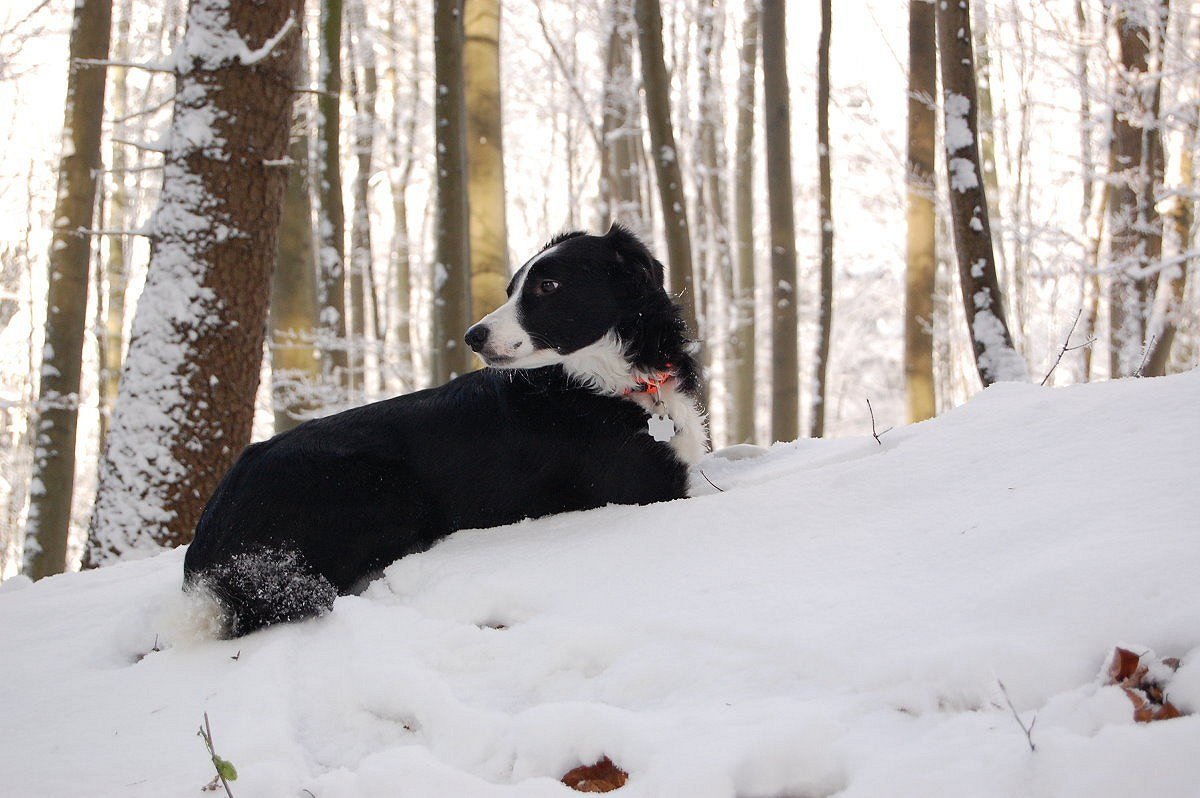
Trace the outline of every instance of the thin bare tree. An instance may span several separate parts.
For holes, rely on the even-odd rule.
[[[62,572],[66,567],[75,466],[75,452],[92,240],[88,232],[92,229],[98,177],[106,74],[104,66],[83,65],[83,58],[104,64],[109,54],[112,8],[111,0],[79,0],[75,3],[69,48],[70,63],[64,116],[63,137],[49,264],[44,347],[40,377],[32,477],[25,540],[26,572],[35,579]]]
[[[746,0],[746,9],[740,49],[737,95],[738,104],[735,140],[733,189],[736,236],[735,249],[737,278],[735,298],[730,307],[731,316],[729,354],[732,367],[732,418],[730,424],[730,439],[734,442],[751,442],[756,438],[755,423],[755,359],[756,355],[754,209],[754,143],[756,78],[759,32],[759,0]]]
[[[318,300],[320,307],[322,362],[326,382],[353,389],[349,357],[350,346],[346,295],[345,216],[341,162],[342,34],[344,11],[343,0],[319,0],[320,8],[318,46],[317,151],[318,264],[320,273]]]
[[[816,331],[817,338],[814,356],[809,434],[812,438],[824,436],[828,364],[832,326],[834,263],[834,227],[832,215],[832,188],[829,125],[830,78],[831,0],[820,0],[821,25],[818,43],[818,95],[817,110],[818,158],[818,220],[820,227],[820,284],[819,315]]]
[[[464,0],[434,0],[435,101],[434,106],[437,178],[436,259],[434,281],[433,333],[432,354],[434,383],[439,384],[474,367],[474,357],[461,339],[471,322],[469,197],[467,170],[467,127],[463,60],[464,42]]]
[[[785,1],[781,0],[763,0],[761,21],[766,135],[766,161],[771,250],[772,347],[771,390],[771,438],[776,441],[793,441],[799,434],[799,383],[796,240],[793,200],[789,84],[787,74]]]
[[[936,416],[933,333],[934,325],[934,300],[937,264],[934,186],[936,135],[936,76],[937,68],[934,5],[926,0],[909,0],[909,49],[907,115],[907,201],[905,344],[904,353],[908,418],[910,422],[917,422]]]
[[[609,221],[619,221],[641,236],[649,235],[650,227],[644,208],[641,167],[644,156],[640,103],[638,93],[640,82],[633,69],[633,39],[636,27],[633,10],[633,0],[608,0],[605,9],[605,69],[602,93],[601,126],[601,148],[599,229],[607,229]]]

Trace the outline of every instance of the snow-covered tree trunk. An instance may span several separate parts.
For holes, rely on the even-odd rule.
[[[934,185],[936,134],[936,73],[937,69],[934,6],[925,0],[909,0],[909,46],[907,120],[907,193],[906,278],[904,359],[909,422],[917,422],[936,416],[933,337],[934,321],[934,298],[937,266]]]
[[[393,232],[387,281],[388,293],[384,325],[395,344],[392,358],[387,365],[397,367],[394,372],[400,375],[399,385],[403,387],[416,385],[411,343],[411,277],[408,203],[406,196],[415,160],[417,108],[420,98],[419,44],[420,39],[415,8],[407,7],[407,35],[401,35],[402,19],[396,0],[389,0],[388,32],[392,45],[388,50],[388,79],[392,89],[392,117],[388,132],[389,149],[392,157],[391,184],[393,219]],[[412,63],[405,77],[408,88],[407,97],[401,91],[400,42],[404,42]],[[385,374],[393,373],[393,368],[387,368]]]
[[[1112,143],[1116,172],[1109,179],[1110,249],[1112,277],[1109,284],[1110,342],[1110,373],[1112,377],[1132,375],[1142,366],[1149,317],[1153,308],[1158,267],[1162,252],[1162,221],[1156,208],[1155,194],[1163,182],[1163,155],[1159,116],[1161,89],[1162,44],[1168,5],[1167,0],[1151,3],[1117,0],[1115,19],[1120,55],[1119,79],[1112,117]]]
[[[70,57],[57,197],[48,272],[47,307],[35,437],[35,448],[25,540],[25,560],[28,574],[35,579],[65,570],[74,480],[76,435],[92,241],[88,231],[92,227],[97,176],[100,165],[100,142],[106,75],[104,67],[80,65],[79,59],[108,59],[112,9],[111,0],[79,0],[75,5],[69,48]]]
[[[819,178],[818,199],[820,234],[820,284],[819,315],[816,331],[817,338],[814,357],[809,435],[815,438],[824,436],[826,387],[832,328],[834,229],[832,215],[831,161],[829,132],[831,0],[821,0],[821,24],[818,42],[818,100],[817,104],[818,170]]]
[[[668,268],[671,292],[677,296],[690,334],[698,337],[701,333],[698,323],[699,306],[693,271],[692,248],[687,212],[687,202],[671,116],[670,79],[664,60],[662,12],[658,0],[636,0],[636,14],[645,104],[667,248]]]
[[[508,263],[502,130],[500,64],[500,25],[501,5],[499,0],[465,0],[464,72],[467,116],[467,143],[472,309],[475,317],[481,317],[505,303],[508,278]]]
[[[432,360],[434,384],[440,384],[475,367],[473,356],[461,338],[473,320],[470,286],[470,248],[466,134],[467,129],[463,64],[464,32],[464,0],[434,0],[435,101],[434,105],[437,181],[436,254],[434,289]]]
[[[86,564],[96,566],[127,556],[142,556],[189,541],[203,504],[249,439],[267,319],[268,294],[287,175],[285,159],[297,73],[303,0],[259,4],[225,0],[191,0],[184,37],[176,50],[177,85],[160,201],[153,221],[150,268],[135,316],[94,508]]]
[[[327,382],[352,389],[352,377],[349,366],[349,349],[346,295],[345,244],[345,217],[340,150],[341,135],[342,45],[343,0],[320,0],[318,53],[317,142],[317,177],[319,296],[319,319],[321,326],[322,367]]]
[[[978,372],[984,387],[998,381],[1028,381],[1028,367],[1015,349],[1006,322],[996,270],[985,190],[982,182],[977,120],[977,100],[970,16],[967,0],[952,0],[936,4],[936,22],[943,91],[944,133],[949,194],[956,255],[966,317]]]
[[[756,436],[755,423],[755,349],[756,345],[755,314],[754,179],[753,164],[756,73],[759,35],[759,0],[746,0],[746,12],[740,49],[734,163],[734,214],[736,233],[736,293],[729,310],[732,316],[729,355],[731,373],[732,413],[729,437],[734,443],[753,442]]]
[[[799,436],[799,376],[797,298],[797,268],[792,175],[790,106],[786,51],[786,21],[784,0],[763,0],[761,17],[766,135],[766,161],[771,250],[772,365],[771,372],[771,437],[773,441],[791,441]]]

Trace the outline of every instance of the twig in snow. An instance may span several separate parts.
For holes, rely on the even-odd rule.
[[[1133,376],[1137,378],[1145,377],[1143,371],[1147,361],[1148,357],[1156,342],[1156,336],[1151,336],[1150,340],[1143,346],[1140,361],[1138,367]]]
[[[699,472],[706,482],[715,489],[720,492],[725,492],[723,488],[721,488],[711,481],[701,469]]]
[[[1032,731],[1036,723],[1037,717],[1035,714],[1028,727],[1025,726],[1013,704],[1004,683],[997,677],[997,682],[1001,690],[1007,704],[1015,720],[1026,736],[1031,752],[1036,752],[1036,747],[1032,739]]]
[[[204,712],[204,725],[200,727],[198,734],[204,741],[216,770],[217,776],[224,788],[228,798],[234,798],[228,782],[237,778],[236,768],[230,762],[218,756],[215,752],[212,740],[211,729],[207,712]]]
[[[1095,343],[1098,339],[1093,337],[1084,343],[1073,346],[1070,346],[1070,340],[1082,315],[1082,308],[1080,308],[1069,330],[1063,345],[1058,354],[1054,363],[1041,382],[1040,385],[1044,386],[1067,352],[1073,351],[1087,347]]]
[[[876,432],[876,423],[871,403],[869,397],[866,400],[870,415],[872,431],[872,436],[881,447],[882,445],[881,436],[892,430],[894,428],[891,426],[881,432]]]

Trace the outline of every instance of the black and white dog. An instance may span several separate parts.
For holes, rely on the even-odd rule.
[[[370,577],[400,557],[422,550],[455,530],[502,525],[526,518],[617,503],[641,504],[685,497],[689,470],[706,448],[706,429],[696,403],[699,373],[679,311],[663,289],[663,267],[634,235],[616,225],[603,237],[570,232],[555,239],[521,268],[508,286],[509,301],[468,330],[465,342],[491,366],[459,377],[443,385],[311,421],[246,449],[207,503],[184,561],[185,589],[207,591],[222,609],[224,633],[239,636],[273,623],[313,617],[327,611],[338,594],[360,589]]]

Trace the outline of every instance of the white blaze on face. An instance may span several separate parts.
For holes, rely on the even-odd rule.
[[[479,353],[489,365],[506,368],[527,368],[548,365],[559,361],[562,357],[551,349],[536,350],[528,331],[522,326],[518,306],[529,271],[536,263],[556,250],[557,245],[540,253],[525,264],[514,277],[513,290],[505,304],[483,317],[477,324],[488,328],[488,339]]]

